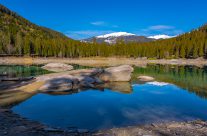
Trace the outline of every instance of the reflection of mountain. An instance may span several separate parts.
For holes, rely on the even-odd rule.
[[[166,82],[174,84],[178,86],[196,94],[201,97],[206,98],[207,98],[207,69],[206,67],[202,68],[187,66],[183,66],[159,65],[150,65],[146,68],[140,68],[136,67],[135,70],[133,77],[135,79],[136,79],[138,75],[146,75],[155,77],[158,81]]]

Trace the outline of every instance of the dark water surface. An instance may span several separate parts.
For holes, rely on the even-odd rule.
[[[130,83],[115,83],[107,84],[105,90],[95,90],[91,89],[85,90],[80,90],[72,92],[65,92],[58,94],[36,94],[22,102],[14,106],[12,109],[15,113],[32,120],[38,121],[45,124],[56,127],[61,127],[65,128],[70,127],[75,127],[93,130],[133,125],[156,122],[175,121],[182,121],[198,119],[207,120],[207,69],[187,66],[171,66],[151,65],[146,68],[140,68],[136,67],[133,76],[133,81]],[[155,77],[157,81],[153,82],[143,83],[136,80],[138,75],[147,75]]]

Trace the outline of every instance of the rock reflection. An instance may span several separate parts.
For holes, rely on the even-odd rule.
[[[15,105],[20,103],[28,99],[34,95],[36,94],[34,93],[30,93],[16,90],[8,91],[10,90],[6,91],[0,92],[0,106],[3,107]]]
[[[0,105],[1,107],[8,106],[12,106],[22,102],[28,99],[34,95],[38,93],[38,88],[43,85],[42,84],[41,82],[35,82],[31,81],[26,83],[22,82],[10,83],[11,84],[4,83],[4,85],[2,85],[0,89],[2,88],[6,88],[4,86],[9,85],[11,85],[7,87],[7,89],[2,89],[0,92]]]
[[[170,83],[180,87],[190,92],[194,93],[200,97],[207,99],[207,67],[199,68],[200,67],[185,66],[181,66],[163,65],[148,65],[146,68],[136,67],[133,69],[135,70],[133,76],[133,83],[140,83],[137,79],[138,76],[144,76],[142,75],[154,77],[156,81]]]
[[[103,90],[108,89],[112,91],[121,93],[126,94],[131,94],[132,92],[132,88],[130,83],[128,82],[109,82],[104,84],[98,85],[94,88],[92,89],[95,91],[105,91]],[[78,94],[76,93],[92,90],[88,88],[83,88],[85,89],[77,89],[65,91],[60,91],[54,92],[56,91],[50,92],[45,93],[43,94],[56,95],[67,95]]]
[[[107,83],[106,83],[102,85],[99,86],[99,90],[100,89],[102,88],[103,89],[108,89],[113,91],[118,92],[125,94],[131,94],[132,92],[132,88],[130,83],[128,82],[109,82]]]

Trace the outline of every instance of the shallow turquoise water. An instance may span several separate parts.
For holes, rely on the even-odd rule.
[[[41,75],[50,73],[52,73],[46,70],[44,70],[38,66],[29,66],[13,65],[0,65],[0,74],[8,74],[8,77],[27,77]]]

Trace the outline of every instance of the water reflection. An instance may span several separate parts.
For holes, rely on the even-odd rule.
[[[28,66],[12,65],[1,65],[0,68],[0,75],[2,74],[6,74],[8,78],[9,77],[27,77],[41,75],[50,73],[52,73],[46,70],[41,69],[39,66]]]
[[[2,82],[0,82],[0,106],[10,106],[15,105],[24,101],[28,99],[37,93],[38,92],[27,92],[19,91],[18,88],[24,85],[30,84],[32,81],[27,83],[19,81],[18,82],[10,81]],[[0,78],[5,78],[10,77],[8,78],[19,77],[29,77],[39,75],[51,73],[48,71],[44,70],[37,66],[28,66],[10,65],[1,65],[0,68]],[[2,76],[4,77],[1,77]]]
[[[127,82],[108,82],[110,83],[106,83],[97,87],[98,88],[101,90],[108,89],[112,90],[116,92],[119,92],[124,94],[128,94],[132,93],[132,90],[131,83]]]
[[[166,82],[177,85],[178,86],[189,91],[194,93],[203,98],[207,98],[207,67],[202,68],[189,66],[181,66],[163,65],[150,65],[145,68],[136,67],[133,76],[133,83],[137,83],[137,79],[136,78],[140,75],[146,75],[155,77],[156,80],[162,82]]]
[[[7,91],[7,90],[5,91],[1,91],[0,94],[0,105],[1,107],[10,106],[16,105],[28,99],[37,93],[30,93],[16,90],[12,91]]]
[[[116,91],[107,89],[101,90],[88,89],[87,91],[83,91],[69,95],[59,95],[55,96],[46,94],[38,94],[34,96],[26,101],[14,107],[13,110],[14,112],[19,114],[24,117],[47,124],[52,126],[65,128],[73,126],[80,128],[88,129],[93,130],[110,128],[114,127],[118,127],[141,124],[146,123],[150,123],[164,121],[183,121],[196,119],[200,119],[207,120],[207,101],[199,98],[195,95],[188,92],[172,84],[168,84],[163,86],[159,86],[154,84],[135,84],[131,87],[133,91],[129,94],[120,93]]]
[[[133,79],[131,83],[123,82],[114,82],[96,86],[96,89],[88,89],[70,90],[62,92],[53,92],[46,94],[39,94],[36,92],[32,93],[16,91],[8,91],[9,88],[18,86],[21,83],[8,83],[6,87],[0,84],[0,106],[14,105],[13,110],[14,112],[19,114],[24,117],[57,127],[66,127],[75,126],[80,128],[95,129],[102,129],[114,127],[118,127],[132,125],[162,121],[183,120],[200,119],[207,120],[207,100],[200,98],[207,98],[207,68],[201,68],[185,66],[172,66],[168,65],[164,66],[160,65],[149,65],[148,67],[144,68],[135,67],[135,71],[133,75]],[[9,76],[19,76],[23,77],[32,76],[48,73],[36,66],[29,67],[11,66],[2,66],[0,69],[2,72],[6,70],[10,73]],[[140,75],[146,75],[155,77],[156,81],[152,82],[139,82],[136,78]]]

